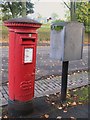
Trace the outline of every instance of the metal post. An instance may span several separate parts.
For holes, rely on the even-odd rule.
[[[61,100],[62,102],[66,100],[67,87],[67,83],[68,73],[68,67],[69,61],[63,61],[62,70],[62,79],[61,83],[62,81],[61,86]]]

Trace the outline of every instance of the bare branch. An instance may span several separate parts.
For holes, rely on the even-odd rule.
[[[68,7],[70,11],[71,9],[67,4],[67,3],[63,1],[64,3],[67,7],[67,9]]]

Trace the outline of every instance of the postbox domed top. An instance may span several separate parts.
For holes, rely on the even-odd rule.
[[[22,26],[23,27],[24,26],[31,27],[29,26],[34,27],[41,27],[39,26],[43,25],[35,20],[31,19],[28,17],[19,17],[21,18],[16,18],[10,19],[6,21],[4,21],[5,26],[9,27],[12,26]]]
[[[29,23],[42,24],[40,23],[35,20],[31,19],[28,17],[19,17],[21,18],[16,18],[10,19],[4,22],[7,23]]]

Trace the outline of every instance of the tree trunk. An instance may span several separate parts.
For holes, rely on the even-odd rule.
[[[71,7],[70,11],[71,21],[75,21],[76,19],[76,17],[75,8],[76,10],[75,5],[76,3],[75,2],[71,2],[70,5],[71,6],[70,9]]]
[[[26,0],[22,0],[22,17],[25,17],[26,15]]]

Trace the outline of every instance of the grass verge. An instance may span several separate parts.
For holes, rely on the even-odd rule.
[[[50,40],[50,24],[44,24],[41,26],[42,27],[38,29],[38,43],[41,42],[45,42],[43,41],[49,42]],[[2,40],[0,40],[0,42],[8,42],[8,28],[4,26],[2,26],[2,28],[0,30],[2,30]],[[84,43],[87,44],[89,42],[88,37],[89,39],[89,35],[87,32],[85,35]]]

